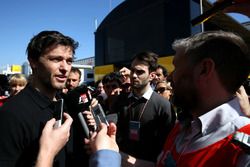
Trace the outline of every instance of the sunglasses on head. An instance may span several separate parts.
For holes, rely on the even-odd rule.
[[[159,87],[161,88],[157,88],[155,91],[155,92],[160,93],[162,93],[166,90],[171,90],[166,87]]]

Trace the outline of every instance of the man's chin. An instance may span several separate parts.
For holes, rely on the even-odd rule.
[[[140,85],[132,85],[132,88],[135,89],[139,89],[140,87]]]
[[[63,90],[61,89],[65,88],[65,84],[58,84],[53,87],[58,90]]]

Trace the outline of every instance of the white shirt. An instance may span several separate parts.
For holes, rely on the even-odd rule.
[[[214,143],[228,136],[244,126],[250,123],[250,119],[244,116],[241,111],[239,103],[237,98],[234,99],[217,107],[203,115],[199,117],[191,123],[191,128],[187,130],[183,129],[181,133],[177,136],[176,141],[176,148],[179,153],[187,153],[195,151],[205,147]],[[247,161],[249,163],[250,159],[250,155],[244,155],[244,157],[242,156],[240,161],[241,161],[239,166],[243,166],[247,165]]]
[[[149,100],[153,92],[153,90],[150,86],[149,89],[144,93],[142,97],[146,99],[147,100]],[[133,95],[136,99],[137,97],[132,93],[134,92],[130,92],[130,95],[129,93],[128,98],[132,97]]]

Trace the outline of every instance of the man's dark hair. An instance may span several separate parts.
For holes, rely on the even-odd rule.
[[[157,63],[158,59],[158,55],[156,53],[149,51],[143,51],[145,52],[141,52],[135,55],[132,59],[133,62],[136,59],[142,61],[142,63],[148,66],[149,66],[149,72],[157,71],[156,70],[158,65]]]
[[[119,72],[112,72],[110,73],[105,75],[102,80],[103,85],[107,84],[109,82],[116,81],[119,85],[120,87],[122,83],[122,78]]]
[[[72,67],[70,73],[73,72],[74,73],[78,73],[79,75],[79,80],[81,77],[81,71],[76,67]]]
[[[95,84],[95,88],[99,87],[98,86],[102,81],[102,79],[100,79],[96,81]]]
[[[204,59],[209,58],[213,60],[215,64],[215,67],[221,82],[228,91],[234,94],[247,78],[249,74],[250,70],[250,59],[249,48],[241,37],[235,34],[230,32],[218,31],[206,31],[208,32],[203,32],[182,40],[178,40],[173,43],[173,49],[175,50],[179,49],[184,51],[185,55],[190,57],[189,63],[194,64],[198,63]]]
[[[71,47],[74,55],[76,50],[78,46],[78,42],[74,41],[71,37],[65,36],[61,33],[57,31],[43,31],[33,37],[30,41],[27,47],[26,51],[28,58],[29,59],[38,60],[40,56],[53,49],[58,45],[62,45]]]
[[[168,72],[166,68],[163,66],[159,64],[158,63],[157,69],[162,69],[163,75],[165,77],[169,76],[168,75]]]

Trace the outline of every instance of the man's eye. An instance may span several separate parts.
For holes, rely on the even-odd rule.
[[[48,60],[55,62],[60,62],[62,60],[59,58],[51,58]]]
[[[60,62],[62,60],[58,59],[52,59],[53,62]]]
[[[74,60],[67,60],[67,64],[71,65],[73,61]]]

